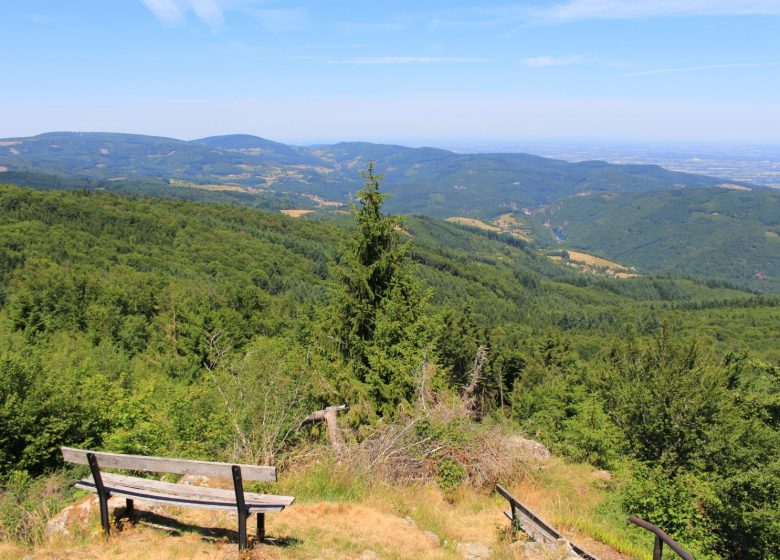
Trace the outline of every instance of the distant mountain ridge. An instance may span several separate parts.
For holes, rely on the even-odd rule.
[[[392,195],[384,206],[389,212],[442,217],[493,236],[508,235],[519,243],[531,243],[552,255],[567,249],[604,257],[641,274],[658,272],[727,279],[760,291],[780,293],[780,192],[737,182],[724,183],[723,179],[670,171],[655,165],[616,165],[600,161],[570,162],[517,153],[462,154],[432,147],[419,148],[362,142],[344,142],[330,145],[292,146],[246,134],[215,136],[186,141],[173,138],[113,133],[50,132],[33,137],[0,139],[0,181],[48,190],[101,189],[137,196],[184,199],[249,206],[274,211],[285,210],[294,215],[320,210],[325,213],[341,209],[362,186],[361,171],[370,160],[385,177],[382,190]]]
[[[467,213],[485,215],[544,204],[585,191],[612,192],[646,192],[684,187],[695,188],[716,186],[722,179],[669,171],[653,165],[618,165],[597,161],[573,163],[525,154],[504,153],[488,154],[461,154],[437,148],[413,148],[395,145],[354,142],[301,147],[288,145],[246,134],[209,137],[188,141],[173,138],[114,133],[51,132],[28,138],[11,138],[0,140],[0,166],[13,170],[42,172],[97,179],[150,177],[162,180],[176,179],[198,183],[237,185],[246,188],[282,190],[316,195],[324,198],[345,201],[362,185],[359,171],[369,161],[375,161],[379,171],[385,175],[384,187],[393,196],[387,203],[392,211],[412,212],[442,217]]]

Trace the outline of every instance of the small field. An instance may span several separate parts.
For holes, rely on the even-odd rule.
[[[501,230],[500,228],[489,224],[481,220],[477,219],[462,217],[448,217],[446,221],[480,229],[487,231],[500,232]]]
[[[280,211],[281,213],[291,217],[298,218],[307,214],[313,213],[315,211],[310,209],[284,209]]]
[[[582,252],[566,250],[569,256],[568,264],[585,272],[601,272],[619,278],[628,278],[637,277],[641,275],[631,272],[630,268],[615,262]],[[563,257],[559,255],[550,255],[549,258],[558,261],[564,261]]]
[[[507,213],[500,216],[490,224],[482,220],[464,217],[448,217],[446,221],[491,232],[502,233],[507,233],[517,238],[527,241],[531,240],[528,230],[524,228],[522,224],[511,213]]]
[[[182,180],[174,179],[169,179],[169,183],[174,186],[193,188],[214,191],[223,191],[246,192],[245,188],[237,185],[215,184],[200,184]]]

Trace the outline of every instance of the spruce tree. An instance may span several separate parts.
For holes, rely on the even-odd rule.
[[[410,398],[414,388],[414,372],[421,364],[427,339],[427,322],[422,312],[428,295],[415,279],[407,255],[409,243],[403,239],[402,219],[397,216],[386,216],[380,208],[388,195],[379,190],[383,176],[375,174],[374,162],[370,162],[362,175],[366,180],[363,188],[357,192],[357,204],[352,204],[351,211],[356,223],[354,233],[341,246],[337,271],[340,287],[334,303],[334,320],[332,328],[342,357],[350,365],[361,394],[353,396],[368,402],[361,403],[380,415],[392,415],[398,404]]]

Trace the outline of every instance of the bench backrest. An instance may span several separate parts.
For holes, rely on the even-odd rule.
[[[146,456],[120,454],[61,447],[64,460],[71,463],[88,465],[87,453],[94,453],[100,468],[109,468],[153,472],[161,472],[188,475],[194,475],[231,478],[233,464],[227,463]],[[277,482],[277,473],[275,467],[237,464],[241,470],[241,478],[246,481]]]

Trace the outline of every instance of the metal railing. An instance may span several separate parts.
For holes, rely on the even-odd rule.
[[[666,543],[678,556],[684,560],[695,560],[694,556],[686,551],[667,534],[658,527],[638,517],[632,515],[628,517],[628,521],[655,534],[655,538],[653,554],[653,560],[662,560],[663,544]]]

